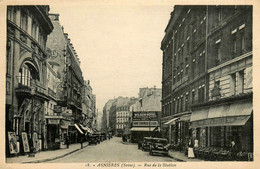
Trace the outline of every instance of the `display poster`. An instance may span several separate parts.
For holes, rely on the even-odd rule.
[[[30,149],[28,141],[27,133],[26,132],[22,132],[22,140],[23,148],[24,152],[30,152]]]
[[[17,146],[17,141],[16,137],[15,132],[8,132],[8,136],[9,146],[10,154],[14,154],[19,153],[18,144]]]
[[[38,143],[38,136],[36,132],[33,134],[33,146],[37,152],[39,150]]]

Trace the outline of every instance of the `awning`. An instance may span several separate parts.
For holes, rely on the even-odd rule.
[[[191,115],[192,114],[190,114],[181,116],[180,117],[179,121],[188,121],[186,122],[190,121]]]
[[[82,129],[90,133],[92,133],[91,129],[86,126],[85,128],[82,124],[79,124]]]
[[[250,102],[240,102],[238,103],[228,104],[226,105],[216,106],[199,110],[192,112],[191,119],[190,118],[192,128],[202,127],[211,126],[238,126],[245,125],[245,124],[251,116],[252,110],[253,112],[252,103]]]
[[[60,126],[62,129],[68,129],[69,124],[70,126],[70,121],[62,120],[61,119]]]
[[[78,131],[82,134],[84,134],[84,133],[77,124],[74,124],[74,125]]]
[[[165,123],[164,124],[164,125],[175,124],[175,121],[179,119],[179,116],[178,118],[174,118]]]
[[[149,131],[147,132],[151,131],[154,131],[156,127],[133,127],[129,130],[132,131]]]

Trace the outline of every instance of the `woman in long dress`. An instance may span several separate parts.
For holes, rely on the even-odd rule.
[[[194,155],[193,148],[193,144],[191,140],[189,140],[188,147],[188,158],[194,158],[195,156]]]

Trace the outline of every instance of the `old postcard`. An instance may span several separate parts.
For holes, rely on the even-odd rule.
[[[257,55],[257,12],[259,5],[255,2],[236,1],[228,4],[224,1],[219,4],[205,1],[196,3],[192,1],[183,2],[171,1],[101,1],[55,1],[37,2],[1,1],[1,38],[2,68],[1,79],[2,140],[3,160],[0,165],[6,168],[34,167],[69,168],[181,168],[185,167],[204,168],[245,168],[257,166],[257,133],[259,126],[257,122],[257,87],[258,59],[252,55]]]

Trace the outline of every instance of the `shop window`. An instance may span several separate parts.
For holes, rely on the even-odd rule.
[[[210,127],[210,146],[215,147],[221,147],[221,127],[219,126],[215,127]]]

